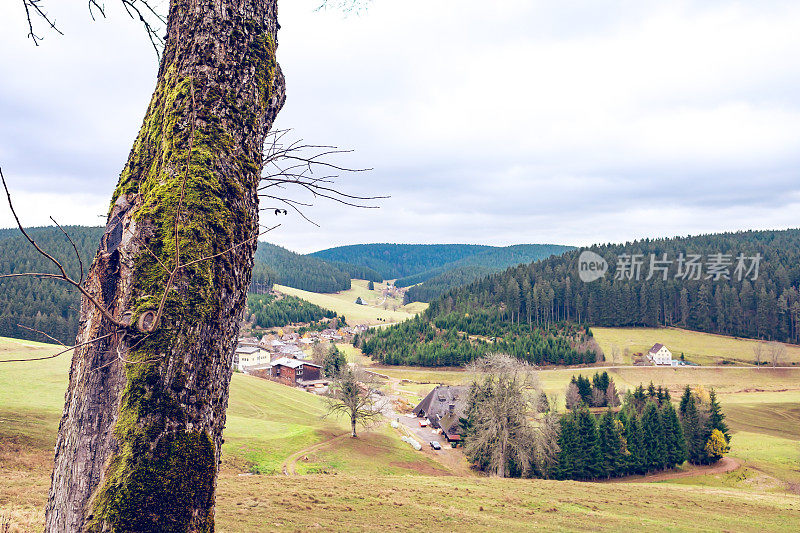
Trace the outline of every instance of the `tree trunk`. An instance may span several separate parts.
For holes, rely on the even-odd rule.
[[[117,326],[83,298],[78,343],[114,332],[113,336],[74,351],[66,400],[56,445],[54,469],[46,517],[46,531],[212,531],[214,527],[214,497],[234,347],[252,269],[258,223],[258,187],[265,136],[284,101],[284,79],[275,60],[277,25],[276,0],[171,0],[166,44],[153,97],[111,202],[106,231],[85,286],[124,326]],[[166,291],[162,317],[149,330]],[[177,256],[180,264],[205,259],[177,270],[170,283]]]
[[[353,438],[357,438],[356,427],[356,425],[357,421],[355,417],[351,417],[351,437]]]

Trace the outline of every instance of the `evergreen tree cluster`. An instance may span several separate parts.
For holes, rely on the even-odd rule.
[[[673,407],[668,391],[651,386],[646,389],[642,386],[627,394],[622,408],[616,414],[609,408],[598,419],[584,402],[561,417],[558,441],[558,457],[549,475],[557,479],[588,480],[651,473],[673,468],[687,461],[696,464],[713,463],[727,453],[730,437],[719,402],[712,390],[708,406],[701,409],[699,397],[687,386],[678,411]],[[572,384],[583,383],[585,388],[588,380],[584,378]]]
[[[322,370],[324,375],[329,378],[334,378],[338,376],[342,370],[347,367],[347,363],[345,355],[333,344],[331,344],[328,350],[325,354],[322,363]]]
[[[608,373],[605,371],[601,373],[595,373],[591,380],[579,374],[578,376],[573,375],[566,394],[566,408],[573,409],[578,407],[582,404],[591,407],[618,407],[620,404],[620,398],[614,382]]]
[[[290,324],[303,323],[311,323],[319,321],[325,318],[330,319],[337,317],[336,313],[295,297],[287,295],[279,297],[273,294],[249,294],[247,298],[247,308],[245,318],[255,326],[261,328],[282,327]]]
[[[362,348],[364,353],[385,364],[431,366],[462,366],[489,353],[506,353],[525,361],[539,365],[587,364],[596,362],[599,351],[588,329],[569,324],[553,324],[546,328],[510,323],[501,320],[495,315],[469,315],[455,313],[432,319],[422,314],[389,328],[372,328],[364,337]]]
[[[647,239],[624,244],[595,246],[590,249],[605,258],[610,268],[604,277],[590,283],[582,282],[578,275],[578,249],[530,264],[516,266],[463,287],[454,289],[432,302],[427,312],[433,317],[456,312],[467,313],[492,310],[509,322],[545,325],[565,321],[612,327],[641,326],[678,326],[700,331],[798,343],[800,337],[800,229],[781,231],[752,231],[667,239]],[[682,277],[677,260],[681,256],[698,255],[706,262],[712,257],[722,253],[734,262],[728,269],[728,275],[717,278],[704,269],[697,280],[694,275]],[[615,279],[621,254],[638,255],[642,258],[639,279]],[[754,271],[740,279],[735,275],[735,258],[740,254],[749,257],[760,256],[758,276],[754,279]],[[651,254],[656,258],[671,260],[664,279],[660,270],[648,280]]]
[[[488,249],[436,268],[413,275],[398,279],[396,283],[398,287],[402,287],[420,284],[411,291],[410,298],[414,301],[428,301],[443,294],[446,290],[463,285],[493,272],[497,272],[512,266],[540,260],[555,255],[561,254],[574,248],[569,246],[542,244],[522,244],[503,247],[492,247]],[[423,296],[428,299],[422,300],[418,298]]]

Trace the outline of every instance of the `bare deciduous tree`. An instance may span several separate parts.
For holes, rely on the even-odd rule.
[[[612,407],[617,407],[621,405],[621,403],[618,392],[614,383],[613,379],[609,384],[605,393],[606,405],[611,408]]]
[[[565,404],[568,409],[574,409],[578,407],[581,403],[582,399],[577,386],[575,383],[569,383],[566,389],[565,398]]]
[[[764,352],[764,344],[760,341],[756,341],[753,347],[753,351],[755,358],[756,367],[760,367]]]
[[[383,407],[377,393],[377,387],[373,376],[357,366],[343,368],[334,378],[331,384],[329,395],[326,399],[328,406],[326,416],[337,415],[344,415],[349,419],[351,427],[351,438],[357,438],[357,426],[368,427],[380,420],[383,412]]]
[[[785,354],[786,348],[784,344],[779,342],[771,342],[769,345],[769,353],[772,367],[776,367],[782,360]]]
[[[276,59],[278,21],[276,0],[170,0],[167,18],[161,17],[147,0],[119,0],[126,10],[143,24],[156,50],[161,52],[156,86],[142,124],[112,197],[100,248],[85,277],[73,284],[82,294],[80,324],[55,451],[55,462],[46,514],[47,532],[108,531],[161,531],[213,531],[215,492],[234,348],[252,270],[259,227],[259,197],[276,201],[297,211],[308,203],[294,200],[281,191],[288,186],[350,205],[360,205],[362,198],[341,193],[330,186],[331,174],[345,169],[324,159],[342,152],[331,147],[284,142],[285,132],[269,132],[285,100],[284,78]],[[27,13],[30,37],[38,44],[35,21],[58,30],[39,0],[22,0]],[[90,10],[104,15],[102,5],[89,0]],[[160,23],[166,21],[166,36],[162,44]]]
[[[529,419],[539,411],[537,403],[541,400],[541,389],[534,367],[513,357],[503,354],[492,354],[476,361],[470,365],[468,371],[478,374],[470,389],[469,417],[471,425],[465,445],[465,453],[471,457],[480,457],[485,461],[488,471],[499,477],[505,477],[509,474],[508,467],[511,463],[526,474],[532,466],[537,448],[537,435]]]

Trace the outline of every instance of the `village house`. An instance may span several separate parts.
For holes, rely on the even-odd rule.
[[[305,386],[305,382],[313,382],[321,379],[321,366],[310,362],[286,357],[282,357],[272,361],[271,376],[273,380],[289,386]]]
[[[647,352],[647,358],[654,364],[660,366],[673,366],[672,353],[663,344],[657,343]]]
[[[270,354],[257,345],[239,345],[235,351],[232,364],[234,368],[242,372],[248,367],[265,363],[269,363],[270,359]]]
[[[461,441],[461,434],[460,419],[465,416],[467,387],[463,386],[437,386],[414,408],[413,413],[420,418],[426,418],[434,429],[440,429],[446,440],[454,445]]]

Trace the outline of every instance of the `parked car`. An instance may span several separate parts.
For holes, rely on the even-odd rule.
[[[432,448],[435,450],[439,450],[441,449],[441,445],[436,441],[431,441],[430,444],[431,448]]]
[[[421,419],[419,422],[420,427],[427,427],[429,423],[427,419]]]

